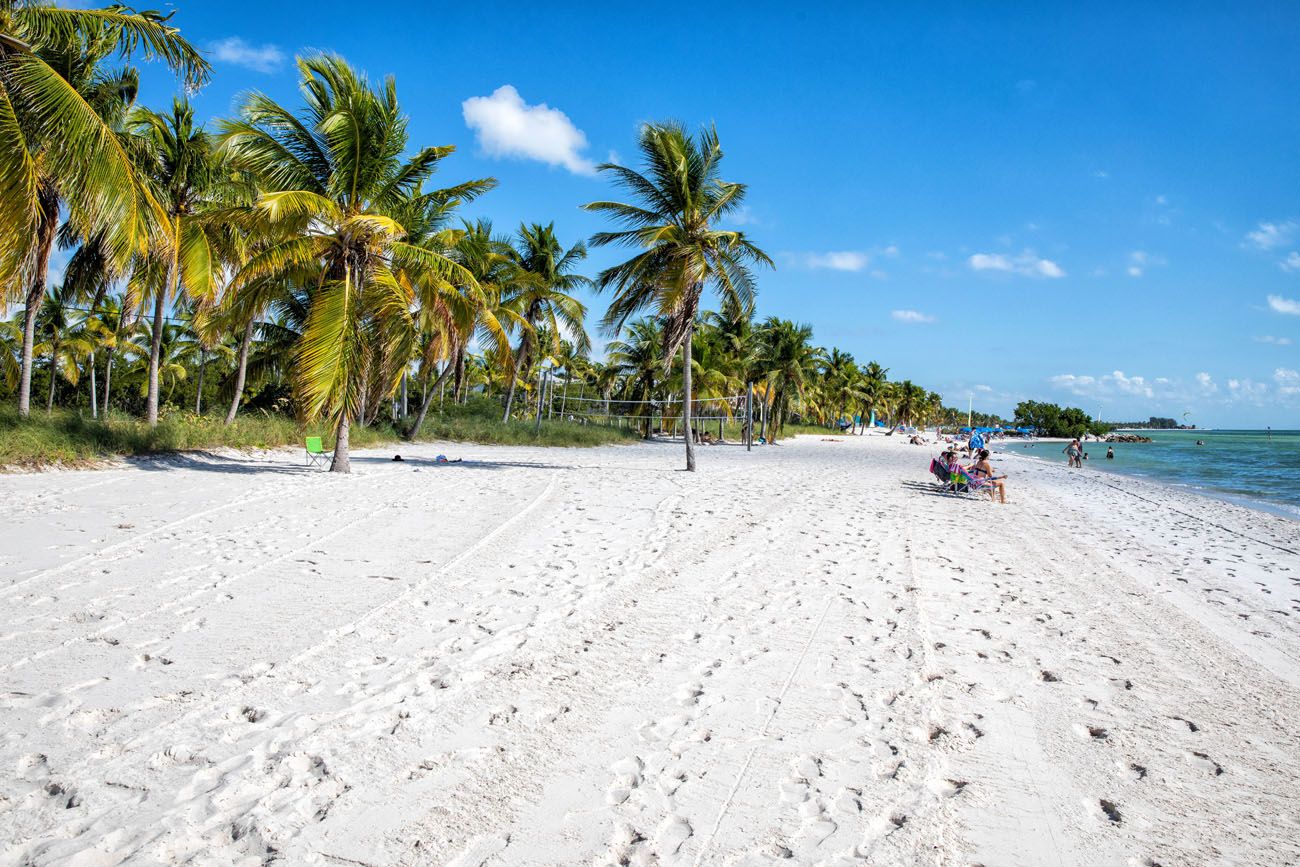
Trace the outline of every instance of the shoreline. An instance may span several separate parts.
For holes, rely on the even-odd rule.
[[[1084,464],[1084,471],[1091,470],[1101,474],[1158,486],[1173,493],[1183,492],[1190,493],[1215,502],[1227,504],[1295,522],[1300,522],[1300,506],[1278,502],[1261,497],[1222,490],[1209,485],[1198,485],[1173,482],[1145,472],[1123,469],[1107,463],[1104,457],[1095,462],[1090,459]],[[998,448],[993,451],[993,456],[999,458],[1027,459],[1049,466],[1056,466],[1069,473],[1069,469],[1052,458],[1031,453],[1029,449],[1019,448],[1009,450]],[[1049,442],[1045,438],[1033,442]],[[1054,442],[1070,442],[1062,439]]]

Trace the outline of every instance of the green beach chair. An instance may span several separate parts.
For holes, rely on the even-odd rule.
[[[324,451],[321,436],[305,437],[305,446],[307,466],[325,465],[327,461],[332,460],[333,452]]]

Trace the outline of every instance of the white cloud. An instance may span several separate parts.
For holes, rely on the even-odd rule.
[[[1261,343],[1282,346],[1288,346],[1292,344],[1292,340],[1287,337],[1280,337],[1268,335],[1260,336],[1254,338],[1255,341]]]
[[[1267,295],[1268,306],[1274,311],[1279,313],[1293,315],[1300,315],[1300,300],[1290,299],[1277,295]]]
[[[462,103],[463,116],[468,127],[474,130],[480,147],[488,156],[524,158],[564,167],[575,174],[594,175],[595,165],[580,153],[588,146],[585,134],[572,123],[564,113],[545,104],[527,105],[513,85],[505,84],[488,96],[471,97]]]
[[[1277,385],[1278,393],[1282,395],[1291,395],[1300,394],[1300,372],[1294,369],[1278,368],[1274,372],[1274,379]]]
[[[978,384],[974,386],[974,390],[979,392],[986,393],[993,391],[992,387],[985,384]]]
[[[1300,223],[1294,220],[1288,220],[1280,222],[1260,222],[1257,229],[1247,233],[1245,237],[1246,242],[1260,250],[1271,250],[1287,244],[1300,227]]]
[[[900,254],[900,250],[898,246],[894,244],[890,244],[881,251],[886,257],[896,257]]]
[[[871,259],[867,254],[855,251],[831,251],[822,253],[811,253],[803,254],[801,260],[805,267],[816,269],[827,269],[854,272],[860,271],[866,267]]]
[[[1196,379],[1198,383],[1204,391],[1212,393],[1218,391],[1218,387],[1211,376],[1205,372],[1200,372],[1196,374]]]
[[[274,44],[253,45],[238,37],[228,37],[214,42],[208,47],[217,62],[241,66],[258,72],[267,73],[274,72],[284,61],[285,57],[282,51]]]
[[[1286,258],[1279,263],[1279,267],[1288,272],[1300,271],[1300,252],[1295,251],[1291,251]]]
[[[1258,401],[1268,394],[1269,389],[1267,383],[1257,383],[1250,379],[1243,379],[1231,378],[1226,381],[1231,398]]]
[[[1152,398],[1156,390],[1141,376],[1131,377],[1118,370],[1109,374],[1099,377],[1087,375],[1061,374],[1050,378],[1049,382],[1056,387],[1082,397],[1095,397],[1116,393]],[[1164,387],[1170,384],[1168,379],[1160,378],[1156,382]]]
[[[1100,179],[1105,179],[1109,178],[1109,173],[1104,170],[1096,170],[1093,174],[1094,177]]]
[[[736,226],[759,225],[759,220],[747,206],[742,205],[741,207],[730,213],[725,216],[724,221]]]
[[[911,324],[924,324],[933,323],[936,319],[931,315],[925,314],[921,312],[913,310],[894,310],[891,314],[892,318],[900,322]]]
[[[1129,253],[1127,272],[1130,276],[1139,277],[1143,275],[1149,266],[1165,266],[1166,260],[1162,256],[1151,254],[1142,250],[1136,250]]]
[[[998,271],[1036,277],[1059,278],[1065,276],[1065,272],[1057,263],[1045,258],[1040,258],[1028,250],[1014,257],[1002,254],[977,253],[969,257],[968,264],[971,269],[977,271]]]

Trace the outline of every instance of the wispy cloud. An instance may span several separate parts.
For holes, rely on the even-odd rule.
[[[1209,393],[1213,393],[1218,391],[1218,386],[1208,372],[1198,372],[1195,378],[1202,391]]]
[[[1154,255],[1142,250],[1136,250],[1129,253],[1127,271],[1128,275],[1134,277],[1141,277],[1150,266],[1162,266],[1167,263],[1163,256]]]
[[[977,253],[969,257],[968,264],[971,269],[977,271],[990,271],[1011,273],[1033,277],[1060,278],[1065,276],[1065,271],[1056,263],[1049,259],[1039,257],[1031,251],[1027,250],[1021,254],[1014,256],[998,253]]]
[[[1289,272],[1300,271],[1300,252],[1292,251],[1278,264],[1282,269]]]
[[[785,255],[800,266],[811,269],[825,269],[852,272],[862,271],[870,263],[870,257],[867,253],[859,251],[830,251],[824,252],[791,253]]]
[[[1255,341],[1261,343],[1282,346],[1288,346],[1292,345],[1292,340],[1287,337],[1281,337],[1269,335],[1259,336],[1254,338]]]
[[[897,321],[909,324],[927,324],[935,322],[935,317],[915,310],[892,310],[891,317]]]
[[[1128,376],[1122,371],[1117,370],[1099,377],[1088,375],[1062,374],[1051,377],[1048,381],[1054,386],[1080,397],[1096,397],[1111,394],[1120,394],[1151,398],[1155,393],[1154,385],[1167,385],[1169,381],[1163,378],[1150,381],[1141,376]]]
[[[1257,229],[1247,233],[1243,243],[1248,246],[1252,246],[1260,250],[1269,251],[1288,244],[1300,228],[1300,223],[1293,219],[1276,222],[1260,222]]]
[[[1267,297],[1268,304],[1271,309],[1276,312],[1291,315],[1300,315],[1300,300],[1291,299],[1278,295],[1269,294]]]
[[[235,65],[263,73],[275,72],[284,62],[286,55],[274,44],[253,45],[238,37],[229,37],[212,42],[209,47],[213,59],[219,63]]]
[[[581,153],[587,148],[587,138],[563,112],[544,104],[528,105],[513,85],[505,84],[488,96],[471,97],[462,103],[463,117],[468,127],[475,131],[479,146],[489,156],[529,159],[564,168],[576,174],[591,175],[595,173],[595,164]]]
[[[1300,394],[1300,372],[1294,369],[1278,368],[1274,372],[1274,380],[1279,394],[1284,395],[1295,395]]]

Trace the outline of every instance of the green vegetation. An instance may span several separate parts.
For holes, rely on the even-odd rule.
[[[190,448],[296,444],[308,430],[338,443],[331,470],[347,473],[349,445],[434,436],[483,442],[587,445],[692,428],[716,434],[717,417],[733,419],[725,437],[738,441],[747,396],[754,404],[756,433],[771,440],[800,431],[836,430],[854,417],[923,425],[951,418],[939,396],[908,380],[890,382],[883,366],[815,345],[809,325],[756,315],[756,275],[773,262],[743,233],[722,227],[744,200],[747,185],[723,178],[721,139],[712,127],[693,135],[677,123],[646,123],[638,139],[639,167],[603,165],[624,199],[584,204],[610,221],[589,243],[627,247],[627,259],[591,277],[581,274],[587,242],[559,238],[553,224],[523,219],[512,234],[463,216],[462,209],[498,185],[493,177],[433,184],[456,149],[412,142],[395,81],[373,82],[338,55],[311,53],[297,58],[300,92],[289,105],[255,92],[243,97],[232,116],[204,124],[184,97],[156,111],[140,103],[138,59],[161,61],[192,91],[212,72],[172,16],[115,5],[92,10],[0,1],[0,394],[15,408],[0,415],[0,464],[44,464]],[[611,296],[599,323],[609,340],[604,361],[592,358],[582,291],[590,287]],[[70,255],[62,285],[48,285],[54,243]],[[539,405],[544,415],[600,417],[595,425],[549,422],[533,433]]]
[[[1087,434],[1104,435],[1112,429],[1111,425],[1095,421],[1081,409],[1073,407],[1063,408],[1055,404],[1032,401],[1023,401],[1015,409],[1015,425],[1035,428],[1040,436],[1055,437],[1081,437]]]
[[[303,425],[282,415],[258,412],[244,414],[227,426],[220,417],[177,410],[165,411],[156,425],[117,411],[95,421],[73,410],[61,409],[21,419],[14,407],[0,407],[0,468],[33,468],[90,464],[110,458],[218,448],[261,449],[302,445],[305,436],[321,436],[329,450],[334,446],[333,430],[324,421]],[[476,398],[465,405],[448,406],[446,414],[430,414],[417,439],[492,444],[586,447],[633,442],[641,438],[633,429],[544,419],[538,432],[533,424],[504,425],[500,419],[498,402]],[[350,435],[354,447],[367,448],[388,444],[398,446],[405,431],[387,421],[362,428],[353,426]]]

